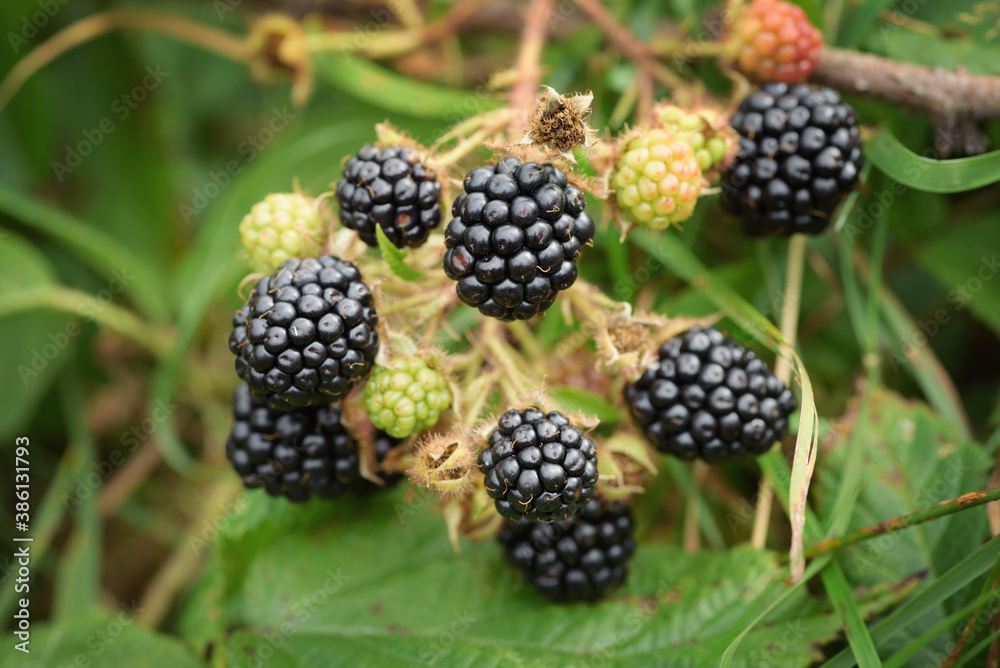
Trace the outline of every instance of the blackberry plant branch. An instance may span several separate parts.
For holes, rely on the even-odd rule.
[[[968,493],[954,499],[943,501],[933,506],[856,530],[838,537],[821,540],[808,547],[805,554],[809,558],[814,558],[840,548],[856,544],[872,538],[904,529],[926,522],[935,520],[970,508],[974,508],[1000,499],[1000,486],[986,490]]]
[[[242,37],[166,12],[120,9],[116,9],[83,18],[68,26],[37,46],[13,67],[0,85],[0,110],[1,112],[29,78],[61,55],[74,48],[112,31],[123,29],[150,31],[169,35],[179,40],[205,49],[232,60],[245,63],[251,56],[251,49]]]
[[[983,147],[983,138],[973,121],[1000,118],[1000,77],[976,75],[963,71],[950,71],[902,62],[870,54],[832,47],[824,47],[811,80],[843,91],[872,97],[907,107],[928,114],[939,128],[948,132],[948,137],[966,143],[966,150],[975,150]]]

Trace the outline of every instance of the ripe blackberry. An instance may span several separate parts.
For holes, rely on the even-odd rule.
[[[497,427],[489,435],[487,447],[479,454],[478,467],[486,477],[485,486],[499,514],[510,520],[526,519],[535,522],[549,522],[566,520],[574,515],[593,498],[598,475],[596,444],[559,412],[543,413],[537,406],[522,410],[509,410],[499,419]]]
[[[340,423],[341,411],[340,405],[303,408],[287,412],[276,412],[264,402],[254,399],[246,383],[241,383],[234,394],[233,403],[234,422],[226,446],[226,455],[248,489],[262,487],[272,496],[286,496],[290,501],[301,502],[313,495],[331,499],[359,481],[359,465],[356,443]]]
[[[820,51],[823,45],[822,33],[811,22],[801,7],[783,0],[754,0],[741,11],[734,24],[733,45],[736,63],[743,74],[760,81],[778,81],[786,83],[799,83],[807,80],[818,64]]]
[[[570,520],[546,524],[533,523],[526,520],[505,523],[498,537],[510,564],[523,572],[526,578],[541,594],[556,602],[590,601],[600,598],[607,591],[623,584],[627,576],[627,562],[634,552],[633,521],[628,508],[620,503],[605,504],[595,498],[578,514]]]
[[[435,174],[423,164],[413,149],[397,146],[381,148],[366,144],[345,164],[343,177],[336,186],[336,195],[339,205],[341,222],[348,228],[356,230],[366,245],[377,247],[376,226],[380,226],[388,239],[397,247],[423,245],[432,229],[441,223],[440,194],[441,189]]]
[[[722,202],[726,208],[741,215],[746,232],[755,236],[779,235],[789,236],[795,233],[815,234],[823,231],[844,196],[856,186],[863,161],[857,118],[852,107],[842,102],[839,93],[829,88],[804,85],[788,86],[782,83],[770,83],[742,101],[730,123],[740,136],[736,160],[721,182]]]
[[[478,307],[482,314],[505,321],[529,319],[545,311],[553,304],[558,292],[571,286],[577,278],[576,258],[581,248],[592,240],[595,230],[594,221],[584,212],[585,200],[582,191],[568,183],[565,173],[556,167],[507,158],[490,167],[471,170],[464,179],[464,192],[457,197],[452,208],[453,218],[445,230],[447,250],[444,259],[444,272],[457,283],[456,292],[465,304]]]
[[[258,400],[267,400],[272,408],[283,409],[328,403],[344,397],[370,370],[379,347],[376,311],[373,304],[371,291],[354,265],[333,256],[325,255],[318,258],[294,259],[283,263],[276,273],[258,280],[247,305],[235,313],[229,347],[236,356],[236,372]]]
[[[791,391],[773,374],[755,354],[713,328],[695,327],[682,336],[668,340],[659,350],[659,361],[635,382],[626,386],[625,397],[633,417],[654,446],[663,452],[684,459],[699,457],[710,463],[762,454],[786,434],[789,416],[796,408],[796,401]]]

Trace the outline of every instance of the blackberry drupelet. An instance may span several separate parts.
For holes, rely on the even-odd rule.
[[[397,247],[423,245],[432,229],[441,223],[440,195],[441,189],[435,174],[422,163],[414,149],[397,146],[381,148],[366,144],[345,164],[343,177],[336,186],[336,195],[339,205],[341,221],[347,228],[355,230],[366,245],[377,247],[376,226],[380,226],[388,239]]]
[[[499,514],[510,520],[526,519],[535,522],[549,522],[566,520],[576,514],[593,498],[598,477],[596,444],[559,412],[545,413],[535,406],[522,410],[509,410],[499,419],[497,427],[489,435],[487,447],[479,454],[478,467],[486,477],[485,486]]]
[[[444,259],[444,272],[457,283],[456,292],[465,304],[477,307],[482,314],[505,321],[529,319],[545,311],[553,304],[558,292],[571,286],[577,278],[576,259],[582,247],[592,240],[595,230],[594,222],[584,211],[585,201],[583,191],[568,183],[565,173],[556,166],[522,162],[516,158],[507,158],[490,167],[471,170],[464,179],[464,192],[457,197],[452,208],[453,218],[445,230],[447,250]]]
[[[788,418],[797,406],[794,396],[755,354],[713,328],[695,328],[681,336],[669,340],[660,347],[658,363],[645,371],[637,381],[626,386],[625,397],[633,416],[653,445],[663,452],[684,459],[699,457],[711,463],[762,454],[787,433]]]
[[[505,522],[498,537],[510,564],[523,572],[526,578],[541,594],[556,602],[590,601],[602,597],[605,592],[623,584],[627,576],[627,562],[634,552],[633,521],[628,508],[621,504],[605,504],[595,498],[577,515],[568,521],[540,524],[527,521]]]
[[[340,423],[341,411],[340,405],[303,408],[287,412],[275,411],[264,402],[254,399],[246,383],[241,383],[234,394],[233,403],[234,422],[226,446],[227,456],[248,489],[262,487],[272,496],[286,496],[290,501],[301,502],[313,495],[331,499],[359,481],[359,465],[356,443]]]
[[[328,403],[344,397],[370,370],[378,350],[377,315],[369,288],[354,265],[333,256],[325,255],[318,258],[294,259],[286,262],[273,274],[259,280],[252,293],[248,305],[236,312],[229,341],[230,350],[236,355],[236,372],[259,401],[267,400],[271,407],[279,410]]]
[[[722,202],[726,208],[741,215],[746,232],[755,236],[779,235],[789,236],[795,233],[818,234],[826,228],[832,214],[846,194],[856,186],[863,159],[856,115],[851,106],[842,102],[839,93],[831,89],[803,84],[790,87],[782,83],[770,83],[742,101],[730,123],[740,136],[736,160],[721,182]]]

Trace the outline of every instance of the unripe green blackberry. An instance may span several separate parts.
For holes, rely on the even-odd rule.
[[[618,203],[628,218],[641,226],[662,229],[688,219],[692,214],[702,186],[702,172],[692,147],[681,134],[663,129],[655,128],[638,131],[624,139],[620,158],[613,179]]]
[[[691,145],[700,168],[704,174],[718,166],[723,167],[734,152],[737,140],[736,132],[730,128],[722,115],[716,111],[708,108],[691,111],[666,103],[654,110],[655,119],[663,129],[675,132]]]
[[[272,273],[285,261],[298,257],[311,257],[319,255],[323,237],[323,221],[314,198],[296,193],[271,193],[262,201],[255,204],[241,222],[240,227],[241,242],[248,254],[251,268],[255,272]]]
[[[429,367],[425,361],[416,357],[396,359],[387,367],[377,366],[365,386],[365,408],[373,424],[395,438],[403,438],[436,425],[442,411],[450,407],[452,400],[451,392],[446,378],[440,372]]]

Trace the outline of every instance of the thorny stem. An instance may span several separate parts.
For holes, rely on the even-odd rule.
[[[835,538],[825,539],[814,543],[806,552],[806,557],[811,558],[882,535],[941,518],[951,514],[1000,500],[1000,486],[992,489],[965,494],[955,499],[947,500],[930,507],[857,530]]]
[[[508,329],[513,336],[532,360],[541,360],[546,356],[546,352],[537,339],[528,325],[522,321],[515,321],[508,324]]]
[[[805,236],[797,233],[789,241],[786,277],[780,327],[783,340],[790,349],[794,350],[800,309],[801,293],[805,251]],[[766,541],[768,525],[770,519],[773,496],[772,482],[765,473],[760,481],[750,543],[755,547],[763,548]],[[790,384],[791,364],[789,357],[781,355],[776,359],[775,374],[786,386]]]
[[[488,139],[491,135],[500,130],[506,125],[510,115],[510,109],[504,109],[506,113],[497,115],[497,119],[484,125],[477,131],[458,144],[451,150],[434,161],[434,165],[443,170],[455,164],[476,150],[482,147],[484,141]]]
[[[185,42],[201,47],[230,59],[243,62],[250,57],[250,49],[242,38],[166,12],[117,9],[83,18],[57,33],[39,45],[14,66],[0,85],[0,110],[1,112],[29,78],[65,52],[113,30],[122,29],[144,30],[163,33]]]

